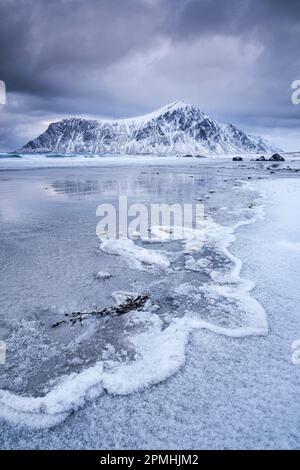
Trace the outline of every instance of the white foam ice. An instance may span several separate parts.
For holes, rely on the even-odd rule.
[[[5,419],[15,424],[24,424],[31,427],[37,428],[50,427],[63,421],[73,411],[83,406],[86,400],[93,398],[102,392],[101,383],[99,379],[103,371],[103,364],[100,362],[92,367],[82,371],[80,374],[74,373],[65,378],[43,397],[23,397],[4,390],[0,390],[0,417]]]
[[[199,260],[195,260],[191,257],[187,259],[185,263],[185,269],[197,272],[203,271],[206,272],[207,270],[211,268],[211,264],[212,264],[210,260],[206,258],[200,258]]]
[[[202,228],[192,228],[181,226],[152,226],[150,230],[151,237],[147,238],[143,238],[143,241],[146,241],[150,243],[163,243],[174,240],[183,242],[184,246],[185,252],[195,252],[199,251],[203,248],[204,238],[204,226],[202,220]]]
[[[109,372],[104,372],[103,379],[103,385],[108,393],[117,394],[126,394],[134,392],[153,384],[159,383],[174,373],[184,364],[185,358],[185,348],[190,330],[188,322],[183,319],[176,319],[166,328],[162,328],[162,321],[158,315],[153,314],[149,317],[149,312],[140,312],[140,318],[138,319],[151,323],[146,330],[132,337],[130,341],[136,352],[135,360],[124,364],[116,363],[111,363]]]
[[[101,242],[100,247],[103,252],[108,254],[120,256],[124,258],[128,261],[129,265],[135,268],[139,269],[143,269],[145,265],[150,266],[156,266],[162,268],[166,268],[170,266],[170,262],[165,254],[155,250],[152,250],[136,245],[133,240],[126,238],[122,239],[103,239]]]
[[[61,379],[47,394],[41,397],[20,396],[8,391],[0,390],[0,417],[10,422],[37,428],[50,427],[61,422],[75,410],[79,409],[88,401],[104,393],[117,394],[128,394],[164,380],[176,372],[185,363],[185,349],[190,333],[196,329],[207,329],[215,333],[235,337],[250,335],[265,335],[268,329],[264,308],[250,295],[254,284],[241,278],[242,262],[229,251],[229,246],[234,242],[236,229],[243,224],[253,223],[264,214],[262,209],[257,209],[252,218],[239,222],[233,226],[223,226],[210,219],[205,221],[205,236],[207,245],[222,253],[232,264],[232,271],[223,276],[211,267],[209,262],[198,262],[197,270],[202,268],[210,272],[211,281],[194,288],[189,284],[177,287],[186,295],[204,295],[211,300],[212,309],[217,303],[221,309],[225,301],[229,311],[240,310],[243,324],[238,326],[224,326],[202,318],[198,311],[186,310],[181,318],[172,318],[166,327],[161,317],[146,306],[142,312],[131,312],[126,315],[127,321],[139,325],[138,332],[127,339],[135,352],[134,359],[127,358],[122,362],[111,360],[103,360],[79,373],[74,373]],[[109,254],[122,256],[131,264],[139,269],[145,264],[166,268],[171,265],[165,253],[139,246],[131,240],[102,240],[100,249]],[[196,240],[195,234],[189,233],[183,241],[182,252],[186,250],[188,242]],[[152,231],[158,233],[156,227]],[[192,256],[189,261],[192,265]],[[199,255],[200,246],[197,251]]]
[[[185,347],[188,337],[188,329],[184,321],[175,321],[167,328],[163,330],[161,319],[155,314],[150,317],[148,312],[139,312],[137,321],[151,322],[151,327],[145,331],[132,337],[131,341],[136,351],[136,356],[134,361],[123,363],[111,361],[100,361],[93,366],[78,373],[74,373],[65,378],[43,397],[23,397],[4,390],[0,390],[0,417],[14,423],[36,428],[51,427],[65,420],[71,412],[80,408],[88,401],[97,397],[105,391],[112,394],[127,394],[138,390],[144,387],[161,381],[175,372],[183,365],[185,357]]]

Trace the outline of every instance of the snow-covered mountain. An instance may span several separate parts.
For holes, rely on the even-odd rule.
[[[152,113],[136,118],[113,120],[90,120],[78,118],[71,118],[50,124],[46,131],[20,149],[21,153],[43,153],[47,152],[65,154],[100,154],[104,153],[123,154],[190,154],[257,153],[263,152],[268,153],[280,150],[257,136],[248,135],[231,124],[221,124],[204,114],[199,107],[180,102],[176,102],[163,107]]]

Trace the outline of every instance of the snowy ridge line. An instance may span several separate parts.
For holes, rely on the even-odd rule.
[[[103,154],[108,153],[120,155],[153,154],[173,154],[180,155],[189,154],[194,155],[209,154],[248,153],[253,154],[262,152],[270,153],[281,150],[260,137],[251,135],[232,125],[219,123],[202,112],[199,107],[179,102],[175,102],[161,108],[147,115],[135,118],[112,120],[92,120],[74,117],[52,123],[42,134],[22,147],[19,152],[24,154],[44,153],[77,154]]]
[[[136,352],[135,360],[122,363],[110,360],[99,361],[93,366],[63,378],[48,393],[41,397],[21,396],[5,390],[0,390],[0,418],[14,424],[35,428],[49,428],[62,422],[73,412],[83,407],[88,401],[93,400],[105,393],[116,395],[125,395],[141,390],[146,387],[162,382],[178,371],[185,363],[186,354],[185,350],[192,330],[207,329],[215,333],[235,338],[253,335],[265,335],[269,331],[264,308],[249,294],[255,285],[251,282],[241,279],[242,261],[229,251],[229,246],[236,240],[235,232],[240,226],[252,224],[264,217],[264,210],[262,206],[255,209],[257,215],[250,219],[241,221],[231,226],[222,226],[211,220],[207,221],[208,242],[217,244],[219,249],[232,261],[233,267],[228,277],[222,285],[216,272],[212,272],[212,283],[203,285],[203,291],[210,295],[210,290],[221,299],[234,300],[244,309],[246,325],[240,327],[232,328],[223,327],[197,317],[197,313],[188,310],[182,318],[173,318],[169,326],[163,329],[163,320],[150,310],[129,313],[130,320],[147,324],[147,329],[131,337],[130,341]],[[129,252],[138,259],[140,252],[132,250],[132,245]],[[252,184],[248,183],[243,187],[251,189]],[[123,252],[117,254],[126,258]],[[235,287],[230,286],[233,282],[237,283]]]

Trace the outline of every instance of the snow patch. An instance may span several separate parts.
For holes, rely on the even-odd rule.
[[[280,246],[284,248],[295,252],[296,253],[300,253],[300,242],[294,242],[286,240],[282,240],[280,243]]]

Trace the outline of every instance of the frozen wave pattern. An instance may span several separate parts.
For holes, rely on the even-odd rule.
[[[107,254],[117,256],[139,269],[141,263],[150,269],[152,264],[161,272],[160,277],[155,279],[149,287],[150,292],[159,293],[139,312],[130,312],[126,317],[124,328],[128,330],[127,341],[131,354],[121,360],[113,356],[107,359],[103,358],[91,366],[65,376],[58,380],[52,388],[42,396],[21,396],[6,390],[0,390],[0,416],[10,422],[38,428],[50,427],[63,421],[73,412],[84,406],[86,402],[99,396],[103,393],[116,394],[128,394],[164,380],[176,372],[185,363],[185,349],[190,333],[196,329],[208,329],[216,333],[234,337],[250,335],[263,335],[267,333],[268,329],[264,308],[250,295],[254,284],[241,278],[242,262],[229,252],[229,247],[235,240],[235,232],[240,225],[253,223],[263,215],[263,210],[258,208],[253,214],[231,226],[224,226],[216,222],[210,216],[205,222],[205,245],[197,250],[196,244],[189,245],[191,238],[160,242],[158,250],[151,244],[147,249],[147,242],[142,241],[110,245],[104,245]],[[159,311],[159,301],[163,293],[172,299],[173,310]]]

